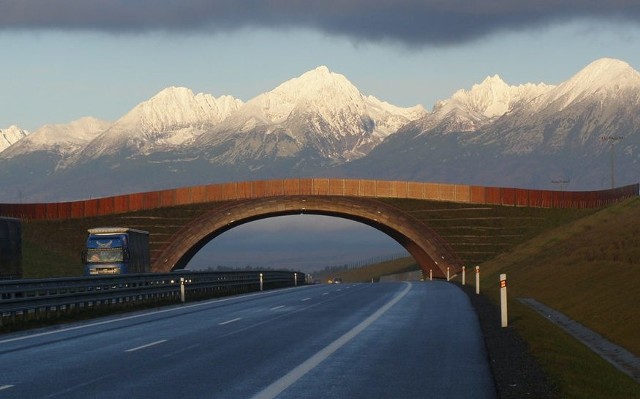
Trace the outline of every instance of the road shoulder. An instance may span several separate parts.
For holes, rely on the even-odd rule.
[[[560,397],[558,388],[554,386],[545,372],[530,352],[528,345],[512,327],[501,328],[500,309],[485,296],[475,294],[475,288],[468,286],[459,286],[467,295],[476,311],[484,337],[485,343],[491,366],[499,399],[519,399],[527,397],[543,399],[555,399]]]

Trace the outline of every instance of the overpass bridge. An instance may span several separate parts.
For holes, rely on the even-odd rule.
[[[153,272],[164,272],[184,268],[195,253],[218,235],[237,226],[256,220],[284,215],[305,214],[326,215],[349,219],[369,225],[385,233],[402,245],[415,259],[424,271],[432,270],[436,277],[445,277],[447,268],[454,274],[465,265],[476,264],[490,258],[529,237],[541,228],[573,218],[630,197],[638,196],[639,184],[609,190],[572,192],[397,181],[317,178],[237,182],[180,188],[68,202],[21,204],[0,204],[0,216],[20,217],[25,221],[25,240],[40,243],[51,252],[62,253],[78,258],[88,227],[120,225],[149,231]]]

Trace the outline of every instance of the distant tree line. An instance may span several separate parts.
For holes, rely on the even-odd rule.
[[[409,255],[405,252],[388,255],[382,255],[355,262],[338,265],[328,266],[320,270],[316,270],[310,274],[333,274],[352,269],[355,269],[371,265],[394,260],[407,257]]]

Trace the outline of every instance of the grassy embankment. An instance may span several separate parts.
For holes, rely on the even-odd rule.
[[[617,344],[640,356],[640,340],[638,336],[640,329],[640,256],[640,199],[632,199],[544,233],[482,265],[482,287],[488,287],[483,291],[497,303],[499,274],[507,273],[510,323],[528,342],[534,355],[538,358],[567,398],[640,398],[640,385],[628,377],[533,311],[515,300],[519,297],[532,297],[565,314]]]

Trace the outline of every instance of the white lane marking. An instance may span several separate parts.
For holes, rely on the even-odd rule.
[[[166,339],[162,340],[161,340],[150,343],[140,346],[126,350],[124,351],[127,352],[132,352],[146,348],[157,345],[163,343],[167,341]]]
[[[270,309],[271,310],[276,310],[286,307],[283,305],[279,305],[281,306],[277,306]]]
[[[325,292],[321,295],[327,295],[330,293],[327,292]]]
[[[242,320],[242,318],[234,318],[236,319],[232,319],[224,322],[219,323],[219,325],[225,325],[236,322],[240,320]]]
[[[276,293],[288,290],[304,288],[303,286],[292,288],[285,288],[275,291],[259,292],[255,293],[213,300],[187,305],[154,311],[97,322],[59,329],[38,333],[0,340],[0,344],[24,340],[71,331],[114,323],[153,315],[178,311],[195,307],[199,307],[224,302],[244,299],[255,296],[264,295],[275,295]]]
[[[305,298],[301,300],[302,302],[307,301],[312,299],[310,297],[306,297],[308,298]]]
[[[404,297],[412,287],[411,283],[404,283],[407,285],[405,289],[373,314],[352,329],[305,361],[285,375],[251,398],[253,399],[273,399],[293,384],[343,346],[367,328]]]
[[[0,391],[3,390],[4,390],[14,387],[14,385],[2,385],[4,386],[0,386]]]
[[[108,378],[112,378],[113,377],[109,375],[106,375],[99,377],[92,380],[86,381],[80,384],[73,386],[67,388],[62,391],[54,393],[52,393],[45,398],[52,398],[61,396],[64,397],[68,397],[68,395],[67,394],[76,390],[90,385],[100,381]]]

